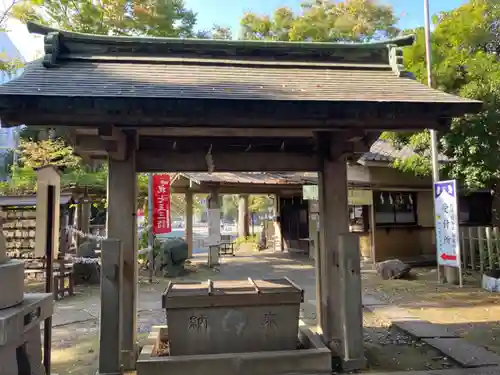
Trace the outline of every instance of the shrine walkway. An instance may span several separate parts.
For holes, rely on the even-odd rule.
[[[500,375],[500,371],[484,368],[477,372],[471,370],[459,371],[457,363],[449,358],[454,356],[442,354],[429,345],[397,329],[390,328],[391,320],[405,322],[409,331],[414,330],[417,335],[431,336],[449,340],[447,328],[452,332],[453,325],[422,323],[421,319],[383,300],[376,282],[381,283],[368,266],[364,268],[363,273],[365,311],[364,316],[366,354],[371,367],[368,371],[373,374],[388,371],[403,371],[407,375],[412,370],[424,370],[424,372],[415,372],[414,375],[437,375],[444,369],[443,375],[469,374],[474,375]],[[63,364],[69,364],[77,354],[83,370],[78,371],[78,367],[72,374],[83,375],[93,368],[97,357],[98,323],[100,300],[98,287],[79,287],[77,296],[57,302],[53,319],[54,328],[53,333],[54,370],[60,373],[66,369]],[[206,259],[207,254],[196,254],[192,265],[200,265],[199,270],[180,280],[211,280],[274,277],[288,276],[305,290],[305,302],[302,308],[302,319],[309,324],[315,325],[315,279],[313,262],[303,256],[290,258],[288,254],[265,252],[223,257],[221,266],[214,270],[201,266]],[[161,307],[161,294],[169,280],[163,279],[152,285],[141,279],[139,289],[137,324],[138,339],[144,338],[152,326],[165,324],[165,314]],[[482,365],[486,362],[496,365],[496,355],[488,351],[484,357],[485,348],[470,345],[480,350],[479,355],[468,347],[463,350],[454,346],[450,350],[455,354],[464,357],[463,362]],[[417,300],[425,299],[421,289]],[[456,350],[465,352],[456,354]]]

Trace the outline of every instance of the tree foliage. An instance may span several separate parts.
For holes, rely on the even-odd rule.
[[[197,32],[196,35],[197,38],[210,39],[227,40],[231,40],[232,38],[232,34],[231,29],[218,25],[214,25],[211,30],[202,30]]]
[[[392,37],[397,35],[399,31],[396,26],[398,20],[393,11],[391,6],[382,4],[374,0],[348,0],[344,1],[320,0],[310,0],[301,4],[301,13],[295,13],[289,8],[279,8],[271,15],[259,15],[252,13],[245,14],[241,21],[243,39],[261,39],[285,41],[325,41],[364,42],[382,38]]]
[[[19,58],[15,58],[11,56],[7,56],[4,52],[0,52],[0,71],[7,73],[8,75],[12,75],[19,70],[23,66],[23,62]],[[13,8],[18,4],[18,0],[12,0],[4,2],[4,9],[0,13],[0,32],[7,32],[7,22],[10,17],[12,17]]]
[[[61,184],[63,189],[77,186],[86,187],[100,191],[105,192],[107,177],[107,169],[105,164],[92,171],[90,166],[85,165],[79,157],[73,154],[73,149],[65,143],[62,138],[49,139],[39,140],[41,141],[25,140],[21,139],[19,147],[16,151],[18,155],[18,163],[11,167],[11,180],[0,185],[0,191],[5,194],[20,194],[33,193],[36,189],[36,169],[42,167],[49,165],[53,165],[62,169]]]
[[[108,35],[144,35],[162,37],[191,37],[195,36],[193,29],[196,22],[196,13],[186,8],[183,0],[79,0],[75,1],[69,0],[27,0],[15,5],[13,9],[13,16],[24,22],[31,21],[50,26],[78,32]]]
[[[455,119],[449,132],[441,135],[440,144],[442,153],[451,161],[443,167],[443,172],[447,177],[460,179],[468,188],[486,187],[500,178],[500,153],[498,152],[500,144],[500,118],[499,114],[500,94],[500,65],[498,59],[499,46],[500,4],[497,0],[471,0],[453,11],[440,13],[433,18],[435,28],[432,34],[433,81],[436,88],[450,93],[484,102],[484,111],[477,115],[470,115],[460,119]],[[417,153],[409,159],[395,161],[396,167],[422,175],[431,174],[429,157],[430,139],[427,133],[394,134],[390,133],[385,136],[391,139],[396,146],[410,145]],[[417,43],[405,50],[405,59],[408,69],[414,73],[419,81],[426,83],[426,70],[424,30],[421,28],[413,31],[417,33]]]
[[[228,30],[216,25],[209,32],[195,33],[196,13],[186,8],[183,0],[76,0],[26,0],[13,2],[8,14],[24,22],[32,21],[49,26],[77,32],[111,35],[140,35],[162,37],[210,37],[223,39],[228,37]],[[5,193],[21,193],[34,192],[36,185],[36,176],[33,168],[49,163],[66,167],[61,179],[63,187],[86,186],[96,190],[106,191],[107,166],[103,164],[96,168],[85,165],[79,157],[72,155],[73,149],[62,140],[63,132],[59,129],[49,129],[45,127],[30,126],[22,129],[20,136],[22,140],[19,155],[20,165],[13,166],[11,181],[2,185],[1,190]],[[139,178],[140,205],[145,205],[144,197],[147,193],[147,176],[140,173]]]
[[[67,168],[73,168],[77,167],[80,161],[80,158],[73,154],[73,149],[65,143],[63,139],[59,138],[54,140],[49,139],[36,142],[32,141],[21,140],[19,147],[20,155],[19,160],[23,167],[34,169],[50,165]]]

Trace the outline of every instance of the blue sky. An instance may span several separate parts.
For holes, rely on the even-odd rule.
[[[289,7],[299,12],[301,0],[185,0],[188,8],[192,9],[198,13],[198,26],[202,29],[209,29],[215,23],[225,27],[230,27],[236,35],[239,30],[239,20],[244,13],[249,11],[259,14],[269,14],[279,7]],[[423,25],[424,21],[423,6],[424,0],[380,0],[381,3],[391,4],[395,12],[400,18],[400,27],[405,28],[409,28]],[[467,2],[467,0],[430,0],[430,9],[432,14],[453,9]]]
[[[298,11],[301,0],[185,0],[188,8],[192,9],[198,13],[198,29],[209,29],[215,24],[226,27],[230,27],[236,36],[239,31],[239,20],[244,13],[249,11],[261,14],[269,14],[277,8],[286,6]],[[424,24],[423,5],[423,0],[379,0],[383,3],[392,4],[396,14],[400,17],[400,28],[410,28]],[[14,43],[26,59],[31,60],[42,53],[42,42],[40,38],[36,38],[29,34],[24,26],[15,21],[8,23],[9,35]],[[430,0],[432,14],[442,11],[450,10],[468,1],[466,0]],[[0,0],[0,4],[4,7],[13,0]]]

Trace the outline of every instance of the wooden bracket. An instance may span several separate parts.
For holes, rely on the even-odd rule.
[[[127,136],[119,129],[115,127],[109,127],[107,128],[99,128],[98,134],[100,138],[104,141],[108,142],[112,142],[117,146],[112,148],[108,146],[105,146],[108,153],[109,157],[115,160],[121,161],[125,160],[126,156],[127,148]]]

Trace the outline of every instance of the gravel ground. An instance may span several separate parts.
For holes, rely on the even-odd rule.
[[[413,371],[436,370],[459,368],[458,365],[428,345],[414,339],[410,336],[390,326],[389,322],[379,318],[370,312],[364,311],[364,336],[365,354],[367,358],[369,367],[365,372],[398,371]]]

